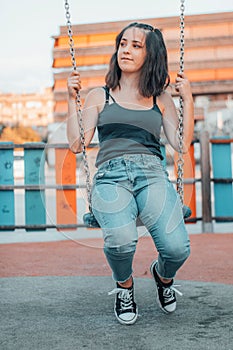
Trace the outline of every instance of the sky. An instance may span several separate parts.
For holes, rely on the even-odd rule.
[[[5,93],[21,93],[40,92],[46,87],[53,86],[52,57],[52,53],[54,41],[52,36],[59,34],[59,27],[66,24],[64,0],[0,0],[0,92]],[[174,16],[179,16],[180,8],[180,0],[119,0],[115,1],[109,0],[88,0],[84,1],[76,0],[69,0],[70,6],[72,24],[92,23],[125,20]],[[233,10],[233,0],[185,0],[185,15],[209,13],[228,12]]]

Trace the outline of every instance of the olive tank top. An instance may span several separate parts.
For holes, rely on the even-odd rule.
[[[151,109],[141,110],[134,110],[125,108],[118,104],[110,94],[108,88],[104,86],[106,97],[105,105],[99,116],[97,126],[99,141],[99,150],[96,161],[96,167],[108,160],[127,154],[145,154],[156,155],[161,159],[163,159],[160,147],[160,137],[162,121],[162,115],[154,98],[154,104]],[[113,102],[109,104],[109,98],[111,98]]]

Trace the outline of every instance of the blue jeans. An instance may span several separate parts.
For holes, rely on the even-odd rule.
[[[132,263],[138,239],[138,233],[136,224],[136,220],[138,216],[149,232],[153,240],[158,253],[158,261],[157,270],[160,276],[164,278],[174,278],[177,271],[182,265],[188,257],[190,253],[190,244],[183,218],[181,202],[179,197],[174,187],[168,179],[168,175],[160,159],[156,155],[138,154],[125,154],[124,156],[118,157],[101,164],[93,179],[92,198],[92,210],[103,231],[104,243],[104,252],[113,273],[113,280],[120,282],[124,282],[129,279],[132,274]]]

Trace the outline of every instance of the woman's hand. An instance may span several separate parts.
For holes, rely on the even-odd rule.
[[[67,81],[67,85],[69,98],[75,99],[77,92],[81,89],[81,85],[80,74],[79,75],[78,71],[72,71],[68,77]]]
[[[183,73],[178,73],[177,76],[175,83],[175,88],[176,90],[183,99],[184,101],[187,100],[192,100],[192,93],[190,83],[185,74]]]

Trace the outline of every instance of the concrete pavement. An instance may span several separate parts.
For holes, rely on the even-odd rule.
[[[154,295],[154,283],[152,279],[135,278],[135,292],[140,316],[135,325],[131,326],[123,326],[118,323],[113,314],[113,303],[114,297],[106,295],[113,287],[110,277],[85,277],[73,276],[56,277],[48,276],[41,277],[2,278],[1,283],[1,332],[0,349],[5,350],[72,350],[76,349],[101,350],[157,350],[168,349],[191,350],[232,350],[233,338],[233,325],[232,321],[233,307],[232,299],[233,291],[233,286],[214,283],[210,283],[183,281],[177,281],[181,286],[183,296],[178,298],[178,306],[175,314],[167,315],[157,308]]]
[[[183,294],[182,298],[178,295],[177,309],[174,314],[166,315],[157,306],[155,300],[154,283],[149,272],[150,261],[157,256],[150,237],[142,237],[139,241],[134,264],[135,288],[135,298],[139,308],[140,317],[134,326],[121,326],[115,318],[113,311],[114,296],[108,296],[108,291],[115,287],[110,275],[110,270],[106,263],[102,250],[102,240],[99,236],[91,237],[91,231],[86,239],[73,235],[73,240],[66,239],[60,240],[43,241],[43,234],[34,241],[32,232],[25,233],[24,239],[28,242],[23,242],[23,231],[19,242],[10,243],[3,239],[0,245],[0,350],[132,350],[159,350],[168,349],[191,350],[233,350],[233,304],[232,300],[233,290],[233,257],[232,252],[233,234],[191,234],[191,257],[178,273],[176,283],[180,285],[179,289]],[[16,237],[17,233],[8,232]]]

